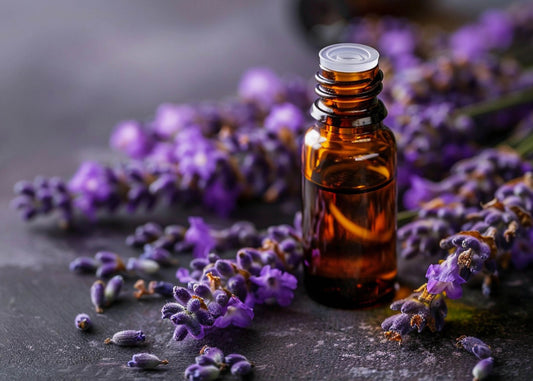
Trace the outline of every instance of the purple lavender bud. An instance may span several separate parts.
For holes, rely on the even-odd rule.
[[[155,355],[147,353],[140,353],[132,355],[132,360],[127,363],[128,367],[137,367],[143,369],[153,369],[162,364],[167,365],[169,360],[161,360]]]
[[[121,267],[118,263],[114,262],[107,262],[109,263],[104,263],[99,266],[96,272],[96,276],[99,278],[107,278],[115,274],[121,270]]]
[[[252,365],[250,362],[246,361],[241,361],[237,362],[231,366],[230,371],[232,375],[240,376],[244,376],[250,374],[252,370]]]
[[[97,313],[103,313],[103,308],[105,304],[105,295],[104,297],[105,284],[100,280],[96,280],[91,287],[90,291],[91,301],[95,308]]]
[[[127,271],[135,271],[139,273],[149,275],[157,273],[160,269],[159,264],[155,261],[150,259],[136,258],[129,258],[126,267]]]
[[[242,301],[244,301],[248,292],[248,288],[247,287],[246,282],[242,275],[239,274],[232,277],[227,280],[227,286],[228,290],[234,294],[236,296]]]
[[[464,335],[456,339],[457,343],[456,345],[463,348],[469,352],[473,354],[480,359],[484,359],[489,357],[492,355],[490,347],[478,338],[470,336],[464,336]]]
[[[183,325],[177,325],[175,329],[173,335],[174,340],[179,341],[181,341],[185,339],[188,334],[188,332],[187,328]]]
[[[230,277],[234,275],[235,273],[233,266],[233,264],[228,260],[217,260],[215,263],[215,267],[222,276],[226,277]]]
[[[222,364],[224,361],[224,355],[222,351],[218,348],[214,347],[205,346],[201,349],[200,354],[207,357],[211,359],[217,364]]]
[[[193,290],[195,294],[202,298],[206,299],[210,299],[212,298],[212,294],[210,289],[207,285],[200,283],[195,283],[193,287]]]
[[[186,379],[190,381],[214,381],[219,377],[220,373],[220,369],[216,366],[210,365],[203,366],[198,364],[193,364],[186,368],[184,375]]]
[[[198,356],[195,359],[196,364],[203,366],[204,366],[210,365],[219,367],[218,366],[220,365],[216,363],[214,359],[208,356],[202,355]]]
[[[170,316],[170,320],[176,325],[186,325],[190,324],[192,318],[190,314],[186,311],[182,311]]]
[[[81,273],[94,273],[96,270],[98,266],[97,262],[92,258],[90,257],[85,257],[81,256],[83,257],[78,257],[73,260],[69,265],[69,269],[74,272]]]
[[[173,263],[170,253],[164,249],[159,247],[155,247],[151,245],[144,245],[144,252],[140,256],[141,259],[146,259],[154,261],[161,265],[168,265]]]
[[[169,319],[172,315],[176,314],[185,310],[185,308],[180,304],[172,302],[169,302],[164,305],[161,310],[162,315],[162,319]]]
[[[246,270],[249,269],[252,264],[252,258],[245,250],[244,252],[241,248],[237,254],[237,262],[240,267]]]
[[[145,336],[142,331],[132,330],[123,330],[125,331],[120,331],[114,334],[112,338],[108,338],[103,342],[106,344],[112,343],[119,346],[136,346],[140,344],[145,341]]]
[[[173,296],[173,290],[174,286],[172,283],[161,281],[153,281],[149,283],[149,289],[158,294],[165,297],[169,297]]]
[[[116,263],[120,261],[121,261],[120,257],[115,253],[107,251],[100,251],[95,254],[94,258],[101,263]]]
[[[92,327],[92,323],[90,319],[89,315],[88,315],[84,313],[79,313],[75,318],[75,327],[82,331],[86,331],[90,329]]]
[[[20,181],[14,184],[14,193],[18,195],[24,195],[31,196],[31,197],[35,195],[35,190],[34,186],[31,182],[27,181]]]
[[[225,357],[224,361],[227,365],[231,367],[234,364],[241,361],[248,361],[246,357],[240,354],[230,354]]]
[[[402,336],[414,330],[414,327],[411,326],[411,316],[407,314],[400,313],[389,317],[382,322],[381,326],[384,331],[392,331],[397,333]]]
[[[215,318],[218,317],[224,313],[224,309],[225,305],[223,307],[221,304],[213,302],[212,302],[207,305],[208,309],[208,311],[211,315],[211,316]]]
[[[214,323],[214,319],[212,315],[207,311],[203,309],[200,309],[195,312],[195,316],[198,323],[204,326],[212,326]]]
[[[183,287],[175,286],[173,290],[173,295],[176,300],[184,305],[186,305],[191,298],[191,296],[190,291]]]
[[[202,302],[200,299],[196,298],[192,298],[188,301],[187,306],[187,310],[192,313],[194,313],[198,311],[201,308]]]
[[[112,304],[118,297],[120,293],[122,287],[124,283],[124,278],[120,275],[116,275],[110,279],[107,284],[104,291],[105,304],[108,306]]]
[[[223,290],[216,290],[213,294],[214,299],[216,303],[223,307],[227,304],[229,300],[229,296],[227,292]]]
[[[209,264],[209,261],[205,258],[193,258],[190,263],[190,267],[197,270],[201,270]]]
[[[492,357],[488,357],[479,361],[475,366],[472,371],[472,375],[474,376],[474,381],[479,381],[484,379],[488,377],[492,371],[494,362],[494,360]]]

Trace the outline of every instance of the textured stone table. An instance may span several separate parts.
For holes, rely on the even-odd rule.
[[[530,270],[503,277],[499,295],[489,300],[482,297],[476,284],[466,291],[466,298],[449,304],[449,320],[443,333],[414,335],[401,346],[386,341],[378,325],[390,312],[386,306],[357,311],[335,310],[313,303],[299,287],[293,304],[287,308],[258,308],[253,324],[247,329],[234,328],[213,334],[200,341],[173,342],[171,322],[160,320],[161,298],[150,298],[138,301],[131,296],[133,278],[129,279],[119,302],[97,317],[88,298],[93,276],[79,276],[68,272],[68,263],[78,255],[91,255],[102,249],[114,250],[129,258],[137,253],[124,245],[124,237],[148,217],[138,214],[99,219],[97,226],[84,221],[72,232],[62,232],[50,218],[25,225],[8,206],[14,181],[33,178],[35,174],[69,176],[84,159],[106,160],[111,158],[106,147],[110,128],[121,118],[145,118],[163,101],[215,99],[232,93],[242,71],[251,65],[267,65],[282,73],[292,72],[311,77],[315,69],[315,52],[304,45],[290,21],[288,3],[281,0],[258,2],[235,0],[224,2],[224,7],[202,0],[193,6],[169,1],[152,2],[136,1],[94,1],[81,5],[66,1],[31,2],[20,0],[0,4],[0,116],[0,380],[81,379],[180,379],[185,368],[204,344],[220,346],[223,350],[241,352],[257,364],[253,380],[414,380],[468,380],[476,358],[454,347],[454,339],[461,334],[477,335],[493,347],[496,365],[493,379],[531,380],[533,287]],[[156,371],[140,372],[125,367],[135,349],[103,345],[103,340],[119,329],[142,328],[149,339],[144,349],[169,359],[170,364]],[[290,221],[290,213],[264,205],[247,205],[232,220],[247,218],[263,226]],[[416,286],[424,272],[422,264],[401,263],[401,294]],[[199,209],[185,210],[160,210],[150,218],[162,223],[186,223],[188,215],[202,213]],[[78,333],[73,324],[74,315],[83,311],[90,313],[96,325],[93,333]],[[230,222],[206,215],[208,221],[222,226]],[[173,270],[167,270],[163,276],[173,280]]]

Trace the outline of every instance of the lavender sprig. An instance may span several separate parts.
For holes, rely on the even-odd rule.
[[[433,331],[442,330],[446,310],[441,310],[441,320],[436,325],[435,314],[431,314],[431,307],[435,300],[444,302],[443,296],[453,299],[462,297],[462,285],[475,275],[482,272],[485,276],[484,293],[489,295],[493,277],[497,276],[498,263],[507,256],[521,235],[529,234],[532,223],[533,201],[533,174],[529,172],[522,177],[503,185],[495,192],[496,199],[482,206],[482,210],[469,216],[470,221],[464,225],[472,229],[454,234],[440,241],[440,246],[451,254],[439,264],[430,265],[426,274],[428,281],[408,298],[392,304],[390,309],[400,309],[401,313],[387,318],[381,325],[390,339],[401,342],[403,336],[413,331],[418,326],[419,333],[426,325]],[[426,318],[432,316],[433,320]]]
[[[290,304],[298,280],[289,272],[297,269],[303,256],[299,231],[287,225],[282,225],[277,227],[271,227],[267,232],[268,238],[263,239],[263,246],[257,249],[251,248],[243,248],[238,251],[235,259],[222,259],[217,255],[211,254],[206,258],[197,258],[191,261],[192,273],[185,269],[178,269],[177,276],[181,282],[187,283],[187,287],[174,287],[173,294],[176,302],[165,304],[162,309],[162,318],[171,320],[175,324],[174,338],[179,341],[190,335],[197,339],[203,338],[212,327],[224,328],[230,325],[245,327],[250,324],[254,316],[253,306],[264,303],[285,306]]]

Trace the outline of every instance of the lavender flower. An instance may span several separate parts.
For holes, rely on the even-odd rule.
[[[153,129],[158,136],[163,139],[170,139],[176,135],[180,131],[193,124],[197,115],[195,109],[188,105],[160,104],[156,112],[155,118],[152,124]]]
[[[256,104],[263,110],[268,110],[284,96],[284,91],[282,83],[278,76],[272,71],[266,68],[254,68],[245,72],[241,79],[238,89],[238,93],[241,98]]]
[[[258,286],[258,290],[256,292],[256,303],[263,303],[272,304],[273,301],[281,306],[287,306],[292,302],[293,294],[292,290],[296,289],[297,283],[297,279],[292,274],[284,273],[278,269],[272,269],[269,265],[265,265],[261,271],[260,276],[252,276],[249,281]]]
[[[302,111],[294,105],[290,103],[283,103],[283,104],[274,106],[266,118],[264,123],[267,130],[277,133],[281,132],[282,129],[289,129],[294,135],[302,131],[305,123],[305,119]]]
[[[130,330],[125,330],[117,332],[110,338],[105,339],[104,344],[108,344],[112,343],[119,346],[135,346],[139,345],[145,341],[145,336],[142,331]]]
[[[154,143],[139,122],[135,121],[123,121],[116,126],[110,137],[110,146],[115,149],[123,152],[135,159],[143,159],[150,151]]]
[[[439,265],[429,265],[426,275],[428,279],[427,289],[431,294],[439,294],[445,291],[448,298],[455,299],[462,297],[462,290],[461,285],[467,281],[459,275],[458,255],[454,254],[449,257]]]
[[[142,369],[153,369],[162,364],[167,365],[169,360],[162,360],[155,355],[148,353],[139,353],[133,355],[131,360],[127,363],[128,367],[136,367]]]
[[[202,218],[196,217],[190,217],[189,219],[190,227],[185,234],[184,241],[190,244],[194,245],[194,258],[205,258],[211,249],[215,246],[215,240],[211,237],[209,228],[204,222]]]
[[[111,210],[115,209],[118,205],[119,196],[115,186],[117,179],[111,170],[95,162],[88,161],[82,164],[76,173],[71,179],[68,184],[68,191],[79,195],[74,201],[74,205],[84,212],[88,217],[94,217],[95,210],[100,206],[104,206]]]

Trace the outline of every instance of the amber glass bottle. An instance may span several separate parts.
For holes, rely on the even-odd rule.
[[[374,49],[360,44],[335,44],[322,49],[319,54],[321,70],[316,74],[318,99],[313,103],[311,115],[317,121],[305,134],[302,152],[303,233],[305,249],[305,266],[304,279],[307,291],[312,298],[326,305],[343,308],[355,308],[373,305],[393,295],[396,275],[396,147],[393,134],[382,122],[386,115],[386,109],[377,96],[382,89],[383,75],[378,66],[379,53]]]

